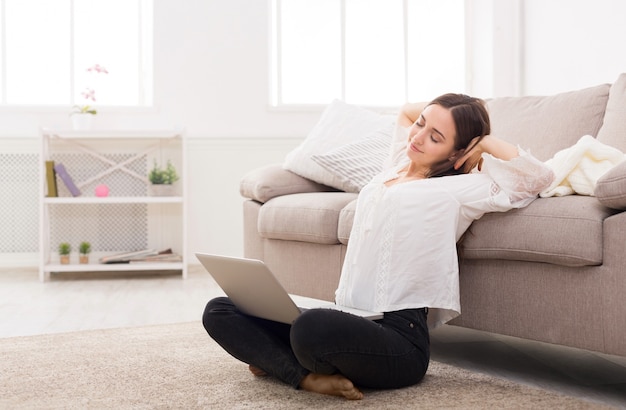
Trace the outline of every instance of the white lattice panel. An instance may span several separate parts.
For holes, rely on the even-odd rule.
[[[88,204],[78,204],[70,206],[54,205],[50,206],[50,219],[51,235],[50,240],[51,252],[57,252],[59,242],[66,242],[71,243],[76,251],[79,242],[86,241],[91,243],[94,252],[123,252],[148,248],[148,226],[147,221],[148,217],[146,204],[120,204],[110,205]]]
[[[91,178],[107,169],[111,166],[95,159],[90,155],[77,153],[54,153],[50,158],[55,161],[55,164],[62,163],[65,167],[68,173],[80,188],[81,192],[81,196],[91,197],[95,196],[95,187],[100,184],[104,184],[110,187],[110,196],[145,196],[147,193],[147,186],[144,182],[133,176],[118,169],[82,187],[82,182],[90,180]],[[144,156],[133,161],[125,165],[125,168],[133,171],[140,175],[147,175],[147,158]],[[110,153],[108,154],[102,154],[103,157],[117,163],[125,162],[135,155],[127,153]],[[72,196],[61,180],[57,177],[58,193],[59,196]]]
[[[8,154],[0,154],[0,224],[2,231],[0,238],[0,253],[22,253],[38,251],[38,163],[39,159],[38,154],[10,153]]]
[[[90,242],[95,252],[120,252],[147,248],[148,236],[147,220],[148,216],[146,204],[90,205],[83,204],[70,206],[54,206],[50,207],[51,234],[50,243],[51,251],[55,252],[60,242],[75,244],[85,241]],[[104,184],[109,187],[111,196],[144,196],[148,193],[146,184],[137,178],[120,170],[116,170],[83,187],[81,183],[106,170],[110,165],[98,160],[87,154],[79,153],[56,153],[50,157],[56,164],[62,163],[76,184],[80,185],[81,197],[94,197],[96,185]],[[142,175],[146,174],[147,165],[145,156],[126,164],[125,168]],[[116,163],[122,163],[135,156],[130,153],[108,153],[101,156]],[[58,194],[60,197],[71,196],[61,179],[57,177]]]

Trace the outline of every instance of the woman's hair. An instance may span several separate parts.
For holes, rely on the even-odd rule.
[[[475,137],[480,137],[476,144],[486,135],[490,134],[491,130],[489,115],[486,108],[483,100],[462,94],[458,94],[449,93],[440,96],[431,101],[428,105],[438,105],[449,110],[453,118],[456,131],[454,149],[457,150],[471,150],[475,144],[471,147],[467,147]],[[462,169],[454,170],[454,164],[455,160],[446,160],[441,163],[434,166],[431,170],[428,176],[433,177],[461,174],[467,172]]]

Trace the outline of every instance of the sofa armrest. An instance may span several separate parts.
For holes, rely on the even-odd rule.
[[[240,184],[240,193],[243,197],[255,200],[259,202],[264,203],[273,198],[279,196],[298,193],[323,192],[336,191],[336,189],[319,184],[293,173],[283,168],[281,164],[272,164],[270,165],[256,169],[244,175]]]

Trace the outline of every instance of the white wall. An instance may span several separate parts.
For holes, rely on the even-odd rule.
[[[298,144],[319,118],[319,111],[299,112],[269,109],[268,60],[268,0],[155,0],[155,74],[155,109],[126,111],[101,109],[98,115],[98,128],[158,128],[185,125],[189,139],[190,203],[189,247],[192,252],[198,250],[237,255],[242,253],[241,198],[238,193],[239,181],[245,172],[262,165],[281,161],[286,153]],[[618,0],[573,1],[509,0],[469,0],[468,19],[473,21],[469,42],[475,50],[470,66],[474,68],[471,91],[481,97],[522,94],[546,94],[614,81],[620,72],[626,72],[626,54],[621,52],[626,34],[626,4]],[[4,137],[34,139],[40,126],[68,127],[67,110],[43,110],[0,110],[0,148]]]
[[[156,100],[163,117],[170,123],[179,122],[186,125],[191,137],[298,137],[315,123],[318,113],[287,113],[268,110],[269,95],[268,24],[268,1],[248,0],[187,0],[183,1],[167,0],[155,0],[155,58]]]
[[[626,55],[625,51],[626,35],[626,2],[620,0],[566,1],[525,0],[523,4],[524,33],[523,38],[523,93],[528,94],[549,94],[601,84],[613,82],[620,73],[626,72]]]

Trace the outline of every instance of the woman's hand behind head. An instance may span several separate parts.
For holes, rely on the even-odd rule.
[[[458,169],[462,167],[463,172],[468,172],[476,166],[480,167],[482,163],[482,154],[485,153],[489,154],[501,160],[506,161],[510,160],[520,155],[516,146],[499,138],[489,135],[482,137],[477,137],[472,140],[468,146],[469,150],[464,153],[454,164],[455,169]]]
[[[454,169],[461,169],[463,173],[468,173],[477,166],[480,171],[482,164],[482,155],[483,151],[480,143],[483,137],[475,137],[468,146],[469,150],[465,150],[465,152],[456,160],[454,165]]]

